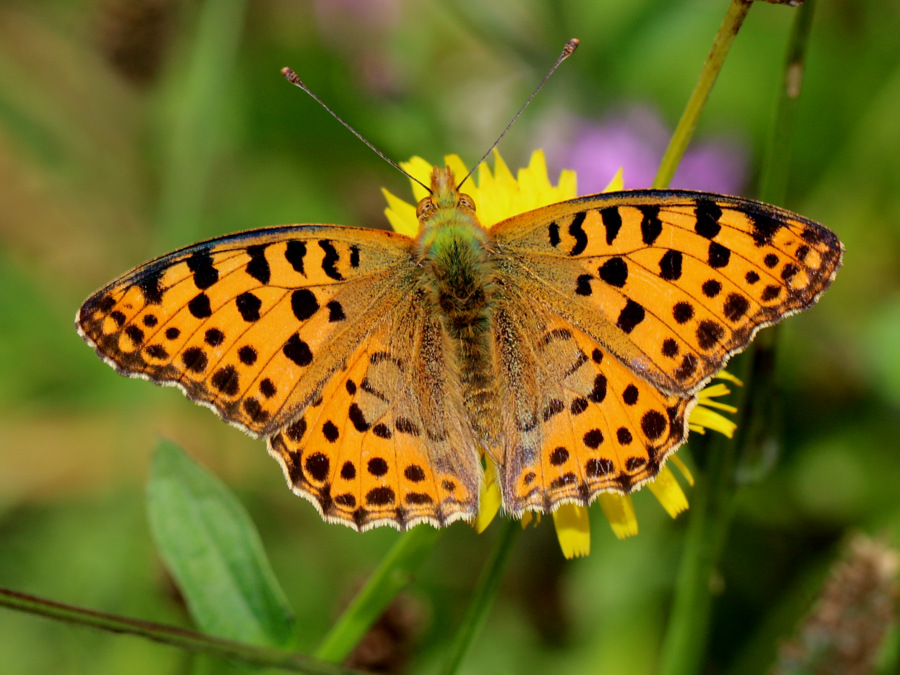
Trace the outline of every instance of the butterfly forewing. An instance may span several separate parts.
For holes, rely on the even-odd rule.
[[[77,319],[79,331],[104,359],[123,374],[179,386],[189,398],[215,409],[223,418],[255,434],[267,434],[281,426],[317,395],[322,385],[369,330],[374,318],[395,302],[403,280],[414,267],[409,251],[411,239],[387,232],[325,226],[297,226],[259,230],[208,241],[156,259],[109,284],[84,302]]]
[[[522,294],[553,310],[585,331],[644,379],[669,392],[694,392],[722,367],[730,355],[743,349],[759,328],[812,305],[830,283],[840,265],[843,248],[832,232],[795,214],[757,202],[709,194],[674,191],[636,191],[587,197],[546,207],[500,223],[490,230],[496,241],[498,260],[521,276]]]

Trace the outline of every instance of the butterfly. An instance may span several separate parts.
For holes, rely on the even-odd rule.
[[[450,167],[432,169],[430,194],[418,203],[419,235],[410,237],[388,231],[313,224],[265,228],[213,239],[164,255],[125,274],[87,298],[76,318],[78,332],[119,373],[181,388],[184,394],[253,436],[264,438],[295,493],[311,501],[325,519],[362,531],[385,524],[403,530],[423,522],[438,527],[477,515],[484,460],[495,464],[504,510],[516,518],[528,511],[549,512],[566,502],[587,506],[602,492],[629,493],[655,477],[668,457],[687,439],[687,419],[701,388],[764,327],[811,306],[829,286],[841,265],[843,246],[832,231],[802,216],[756,201],[701,192],[642,190],[584,196],[525,212],[486,228],[480,224],[474,199],[460,190]]]

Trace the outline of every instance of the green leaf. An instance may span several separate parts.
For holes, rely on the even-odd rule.
[[[258,645],[285,646],[295,634],[293,613],[272,571],[253,523],[240,503],[220,481],[196,464],[174,443],[163,440],[157,444],[148,491],[148,511],[151,530],[160,554],[186,600],[191,615],[201,630],[211,635]]]

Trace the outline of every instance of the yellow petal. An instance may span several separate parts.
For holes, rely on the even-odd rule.
[[[493,520],[500,508],[502,499],[499,487],[497,483],[497,477],[496,468],[494,464],[490,459],[486,459],[484,469],[484,478],[481,489],[479,510],[472,524],[477,533],[482,533]]]
[[[416,216],[416,210],[414,206],[399,198],[394,195],[382,187],[382,192],[386,199],[389,205],[384,212],[391,226],[394,231],[412,237],[418,236],[418,222]]]
[[[562,504],[553,514],[553,520],[560,546],[566,559],[587,556],[590,552],[590,531],[588,509],[584,507],[572,504]]]
[[[694,484],[694,479],[688,467],[678,455],[674,455],[669,458],[669,462],[673,463],[680,472],[692,487]]]
[[[524,179],[530,184],[522,186],[524,190],[533,189],[537,186],[550,186],[545,155],[542,149],[534,151],[531,156],[528,167],[519,171],[519,176],[520,184]]]
[[[636,535],[638,531],[638,525],[631,496],[608,493],[603,493],[598,496],[598,501],[616,537],[622,539]]]
[[[518,190],[518,186],[514,177],[508,166],[502,158],[499,152],[495,148],[494,153],[494,166],[493,173],[499,189],[514,192]]]
[[[601,192],[615,192],[624,190],[624,183],[623,174],[624,168],[620,167],[610,182]]]
[[[707,428],[721,433],[731,439],[737,427],[737,424],[721,415],[701,405],[696,405],[690,413],[689,422],[689,428],[700,433],[704,433]]]
[[[738,378],[726,370],[723,370],[718,373],[715,376],[716,379],[722,379],[727,380],[732,382],[738,386],[743,386],[743,382]]]
[[[459,156],[455,154],[445,155],[444,160],[447,166],[452,170],[457,181],[460,181],[468,174],[469,170]]]
[[[654,481],[647,485],[650,490],[673,519],[680,513],[688,509],[688,501],[670,469],[667,466],[662,468]]]
[[[424,159],[418,156],[414,156],[407,162],[400,162],[400,166],[412,176],[426,185],[430,185],[430,181],[433,168],[431,164]],[[428,195],[428,191],[418,183],[411,181],[412,190],[416,203]]]
[[[560,201],[577,198],[577,175],[574,171],[568,170],[563,170],[560,174],[557,189],[560,197]]]

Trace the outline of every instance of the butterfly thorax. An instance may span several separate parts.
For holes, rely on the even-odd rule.
[[[497,417],[490,333],[494,286],[494,274],[486,246],[488,235],[476,217],[474,201],[467,195],[459,193],[452,170],[435,168],[432,177],[432,195],[422,200],[417,209],[420,225],[423,277],[436,314],[452,344],[463,390],[464,400],[476,433],[486,445],[493,445],[495,434],[489,431]]]

